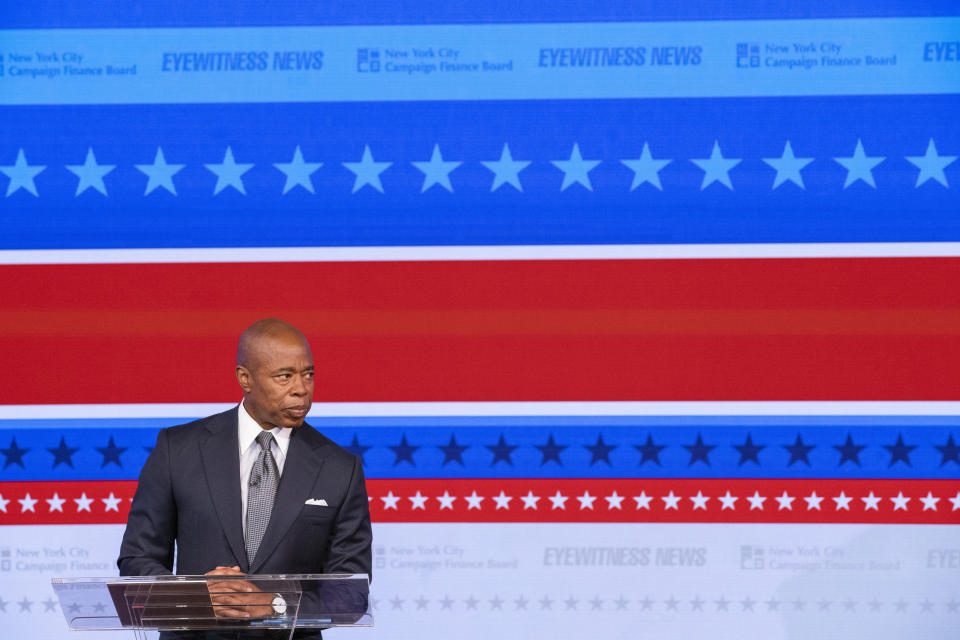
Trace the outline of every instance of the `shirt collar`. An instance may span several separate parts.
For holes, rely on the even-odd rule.
[[[256,439],[259,434],[263,432],[262,428],[246,410],[242,400],[238,408],[238,436],[239,452],[241,456],[252,446],[256,444]],[[269,431],[273,434],[280,449],[281,454],[285,457],[288,449],[292,428],[275,427]]]

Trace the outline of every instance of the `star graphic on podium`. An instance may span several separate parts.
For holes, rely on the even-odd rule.
[[[314,189],[311,179],[311,175],[324,165],[318,162],[310,163],[304,161],[299,145],[295,147],[292,159],[289,163],[274,163],[274,167],[284,173],[286,177],[282,195],[286,195],[293,188],[300,186],[313,195]]]
[[[18,151],[16,159],[13,165],[0,166],[0,171],[10,179],[6,192],[6,197],[10,196],[21,188],[35,196],[39,196],[35,184],[34,179],[36,175],[45,170],[46,165],[28,165],[24,152],[21,147]]]
[[[557,160],[550,162],[564,173],[564,177],[560,190],[563,191],[574,184],[579,184],[584,187],[589,191],[592,191],[592,186],[588,173],[602,162],[599,160],[585,160],[583,159],[577,143],[574,143],[570,156],[568,160]]]
[[[370,186],[381,193],[385,193],[379,176],[394,163],[390,162],[376,162],[368,145],[365,145],[360,162],[346,162],[342,163],[348,170],[355,174],[355,181],[352,189],[352,193],[356,193],[365,186]]]
[[[860,139],[858,139],[853,155],[849,157],[836,157],[833,159],[847,169],[847,174],[843,189],[845,189],[858,180],[861,180],[870,186],[876,189],[876,186],[872,172],[872,169],[885,160],[885,157],[870,157],[865,154],[864,148]]]
[[[227,146],[222,163],[216,164],[205,164],[204,166],[218,177],[214,189],[214,195],[216,195],[228,187],[232,187],[241,194],[246,195],[244,185],[241,177],[255,165],[251,163],[236,163],[233,154],[231,147]]]
[[[483,165],[495,174],[493,183],[491,187],[491,193],[504,184],[510,184],[519,191],[523,191],[519,177],[519,173],[529,165],[531,161],[518,161],[513,159],[508,145],[504,144],[499,160],[493,161],[482,161]]]
[[[799,158],[795,157],[789,139],[785,145],[783,152],[780,158],[763,158],[763,161],[772,167],[776,170],[776,174],[772,188],[775,189],[785,182],[790,181],[797,185],[802,189],[806,189],[800,171],[807,165],[812,162],[815,158]]]
[[[920,169],[915,186],[915,188],[920,186],[929,180],[934,180],[945,187],[950,188],[943,170],[956,160],[958,156],[942,156],[938,155],[934,140],[931,138],[928,143],[928,147],[924,156],[911,156],[905,157],[908,161]]]
[[[140,171],[148,176],[148,181],[144,195],[147,195],[159,187],[162,187],[172,194],[177,196],[172,177],[186,165],[180,164],[168,164],[163,153],[162,148],[158,147],[155,156],[153,164],[141,164],[133,165]]]
[[[702,169],[705,173],[701,186],[701,191],[714,182],[719,182],[731,190],[734,190],[729,175],[729,171],[742,161],[741,159],[729,158],[723,158],[718,142],[719,141],[715,141],[709,158],[701,159],[691,159],[692,162]]]
[[[658,160],[653,158],[647,142],[644,142],[643,148],[639,159],[622,159],[621,162],[635,173],[631,184],[630,191],[637,189],[643,183],[649,183],[659,190],[663,190],[659,176],[659,171],[673,161],[670,159],[662,159]]]
[[[463,163],[460,161],[445,161],[439,149],[439,145],[435,144],[429,161],[416,161],[411,163],[424,174],[424,180],[421,189],[421,193],[425,192],[434,185],[438,185],[450,192],[454,192],[449,176],[452,171]]]
[[[88,148],[84,164],[80,165],[68,165],[65,167],[79,178],[75,194],[75,198],[91,187],[103,195],[108,196],[107,191],[103,181],[103,177],[114,169],[116,165],[98,165],[92,148]]]

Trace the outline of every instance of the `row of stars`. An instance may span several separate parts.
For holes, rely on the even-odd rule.
[[[516,599],[503,598],[497,595],[482,600],[471,595],[463,599],[455,599],[446,594],[441,598],[429,599],[422,595],[409,601],[416,611],[479,610],[484,600],[488,603],[484,609],[489,611],[504,610],[512,603],[514,611],[529,611],[537,608],[541,611],[673,611],[708,612],[710,604],[714,612],[737,612],[732,606],[739,605],[739,612],[746,613],[794,611],[807,612],[815,607],[818,612],[842,611],[848,613],[858,612],[858,605],[865,604],[869,612],[881,612],[891,609],[898,613],[908,613],[911,602],[902,597],[894,601],[882,601],[875,597],[870,600],[862,602],[849,597],[844,600],[832,600],[824,598],[814,601],[799,598],[791,601],[779,600],[772,597],[765,600],[756,600],[748,596],[741,600],[729,599],[722,595],[714,600],[708,600],[696,595],[691,599],[679,599],[672,595],[664,600],[656,600],[648,595],[641,599],[629,599],[621,594],[616,598],[595,596],[591,598],[578,598],[572,595],[566,598],[544,596],[539,599],[529,599],[521,593]],[[389,599],[372,598],[371,604],[374,610],[402,611],[408,602],[406,598],[397,595]],[[938,604],[928,598],[912,603],[922,613],[935,613]],[[955,599],[940,603],[944,613],[960,613],[960,602]],[[436,603],[440,607],[431,609],[431,602]]]
[[[625,509],[623,503],[630,497],[620,494],[614,489],[609,496],[593,495],[586,489],[582,495],[571,496],[565,495],[558,489],[554,495],[546,497],[552,510],[566,510],[568,501],[572,496],[578,502],[580,511],[602,509],[603,503],[597,501],[602,497],[606,504],[606,511]],[[821,505],[829,497],[818,495],[815,490],[806,496],[794,496],[784,490],[780,496],[773,496],[778,511],[793,511],[793,503],[800,497],[806,504],[806,511],[822,511],[830,505]],[[690,501],[693,511],[701,510],[708,511],[708,503],[715,498],[699,492],[694,496],[678,496],[671,490],[668,495],[660,496],[664,511],[681,509],[681,501]],[[885,499],[872,491],[858,499],[863,502],[863,512],[873,510],[879,513]],[[912,497],[905,496],[901,490],[897,496],[887,497],[894,511],[909,511]],[[829,499],[834,503],[834,511],[851,511],[851,503],[858,498],[841,493]],[[929,490],[926,496],[917,496],[923,511],[937,511],[942,497],[933,495]],[[491,497],[495,511],[511,509],[511,503],[515,498],[501,490],[499,494]],[[404,497],[395,495],[391,490],[385,495],[380,497],[383,509],[399,511],[399,506]],[[658,498],[641,491],[639,495],[632,497],[636,510],[651,510],[651,504]],[[728,489],[725,495],[716,497],[722,511],[728,510],[735,511],[740,496],[733,496]],[[469,496],[462,496],[467,505],[466,510],[483,510],[483,503],[488,497],[478,495],[475,489]],[[749,511],[762,510],[769,497],[761,495],[756,489],[752,496],[745,496],[744,500],[749,503]],[[418,489],[415,495],[406,497],[410,502],[410,510],[426,510],[430,496],[424,496]],[[523,504],[523,510],[538,510],[542,496],[536,495],[530,490],[527,494],[519,497]],[[439,510],[454,510],[454,502],[461,498],[444,491],[444,495],[433,498],[439,503]],[[960,511],[960,490],[955,497],[945,497],[952,505],[951,511]]]
[[[788,467],[801,462],[811,467],[809,455],[818,446],[805,443],[800,433],[793,443],[780,446],[789,453]],[[689,454],[688,467],[700,461],[709,466],[711,452],[719,446],[705,442],[699,433],[694,443],[681,445]],[[910,453],[919,446],[905,443],[902,434],[898,434],[897,440],[889,445],[882,445],[890,455],[889,467],[899,462],[911,467]],[[760,466],[760,452],[768,446],[754,442],[749,432],[743,445],[731,445],[739,454],[738,467],[750,462]],[[840,455],[838,467],[848,462],[860,466],[860,454],[868,445],[856,445],[849,433],[845,442],[832,446]],[[661,465],[660,455],[668,446],[654,442],[652,434],[648,434],[645,443],[632,445],[641,455],[640,465],[650,462]],[[561,453],[569,446],[556,443],[554,436],[550,433],[546,444],[533,446],[541,453],[541,467],[551,461],[562,467]],[[618,445],[606,443],[600,433],[595,444],[582,446],[591,454],[590,467],[601,461],[611,466],[610,454]],[[512,454],[520,445],[509,445],[502,434],[496,444],[483,446],[493,454],[491,467],[502,461],[508,464],[513,465]],[[399,444],[387,447],[395,454],[394,466],[406,462],[415,467],[414,454],[421,447],[409,443],[404,433]],[[463,454],[469,446],[457,442],[455,434],[451,434],[449,444],[435,447],[444,454],[443,467],[452,461],[464,466]],[[933,445],[941,454],[941,467],[952,461],[960,466],[960,447],[950,433],[944,445]],[[371,446],[361,444],[355,434],[352,441],[345,448],[362,459]]]
[[[47,513],[59,512],[64,513],[64,504],[69,511],[72,506],[70,502],[75,503],[75,513],[87,512],[93,513],[92,506],[97,504],[98,499],[89,498],[84,491],[79,498],[67,499],[61,497],[55,491],[51,497],[42,499],[47,503],[48,509]],[[7,499],[0,493],[0,512],[8,514],[8,505],[13,501],[20,503],[20,513],[38,513],[37,509],[41,499],[33,498],[28,491],[22,498]],[[111,491],[108,496],[98,500],[104,504],[103,513],[112,511],[119,513],[119,506],[125,499],[116,497]]]
[[[593,188],[589,173],[604,161],[583,159],[578,143],[574,143],[569,158],[548,162],[563,173],[560,192],[576,184],[592,192]],[[724,157],[719,142],[715,140],[709,157],[689,159],[704,172],[700,190],[716,182],[733,191],[729,172],[742,162],[742,158]],[[805,189],[801,171],[817,158],[796,156],[788,139],[780,156],[761,160],[776,171],[772,190],[788,182]],[[465,162],[444,160],[438,144],[434,144],[430,160],[410,162],[424,174],[421,193],[436,186],[453,193],[450,174]],[[523,192],[520,175],[533,161],[514,159],[508,145],[504,144],[499,159],[480,162],[494,174],[490,192],[506,185]],[[213,196],[228,188],[247,195],[242,176],[254,167],[255,163],[237,163],[228,145],[220,163],[202,164],[217,177]],[[905,156],[906,160],[920,169],[914,188],[932,180],[949,189],[944,169],[956,160],[957,156],[939,155],[932,137],[923,156]],[[886,156],[868,156],[859,138],[852,156],[832,158],[847,170],[844,189],[859,181],[876,188],[872,170],[886,160]],[[352,194],[367,186],[384,193],[380,175],[396,162],[375,161],[369,145],[365,145],[360,161],[340,163],[355,175]],[[325,164],[305,161],[300,147],[296,146],[290,162],[272,164],[285,175],[283,195],[298,187],[315,194],[311,176]],[[646,141],[639,158],[619,160],[634,173],[630,192],[646,183],[662,191],[659,172],[675,159],[655,159]],[[75,197],[92,188],[106,197],[108,193],[103,178],[117,166],[97,163],[93,149],[89,148],[83,164],[64,166],[78,178]],[[177,195],[173,177],[187,165],[167,163],[162,148],[158,147],[152,164],[135,164],[136,168],[147,176],[146,195],[160,188]],[[7,198],[20,189],[39,196],[34,179],[47,165],[30,165],[21,147],[13,164],[0,167],[0,171],[10,179],[6,193]]]
[[[765,600],[754,599],[748,596],[741,600],[729,599],[722,595],[714,600],[703,599],[697,594],[691,599],[679,599],[672,595],[664,600],[656,600],[648,595],[641,599],[629,599],[621,594],[616,598],[595,596],[591,598],[578,598],[572,595],[562,598],[545,595],[539,599],[528,599],[523,593],[514,599],[501,597],[497,593],[491,598],[481,599],[471,595],[463,599],[456,599],[445,593],[443,598],[427,598],[424,594],[409,600],[417,611],[480,610],[480,605],[486,601],[485,611],[509,610],[511,602],[513,611],[528,611],[538,609],[542,611],[674,611],[707,612],[711,604],[715,612],[736,612],[738,604],[740,613],[777,612],[785,611],[806,612],[808,605],[814,605],[819,613],[839,610],[850,613],[858,612],[858,605],[865,604],[869,612],[881,612],[891,609],[898,613],[908,613],[912,605],[922,613],[936,613],[938,603],[928,597],[921,601],[908,601],[902,597],[893,601],[882,601],[875,597],[870,600],[861,602],[850,597],[844,600],[831,600],[826,598],[810,601],[799,598],[794,600],[779,600],[772,597]],[[32,600],[25,594],[19,602],[0,599],[0,613],[14,613],[6,608],[16,603],[19,613],[33,613],[34,604],[43,604],[43,613],[58,612],[59,602],[51,596],[42,601]],[[388,599],[370,598],[373,610],[403,611],[408,600],[398,595]],[[67,614],[80,614],[90,609],[89,613],[105,613],[109,606],[105,603],[84,606],[78,603],[72,603],[67,606]],[[960,603],[955,598],[939,603],[944,613],[960,613]],[[434,601],[440,609],[429,607]],[[390,605],[387,610],[384,601]]]
[[[753,442],[752,434],[748,433],[743,444],[731,446],[739,455],[738,467],[750,462],[761,466],[760,454],[768,445]],[[810,466],[809,454],[818,446],[805,443],[799,433],[793,443],[780,446],[789,453],[788,467],[801,462]],[[888,467],[900,462],[911,467],[910,453],[919,446],[905,443],[901,433],[891,445],[882,445],[890,455]],[[681,445],[689,454],[688,466],[700,461],[710,466],[710,454],[719,445],[707,444],[699,433],[694,443]],[[860,453],[869,446],[856,444],[849,433],[845,442],[831,446],[839,453],[838,467],[848,462],[860,466]],[[654,442],[652,435],[648,434],[646,442],[632,446],[641,454],[640,465],[651,462],[661,466],[660,453],[669,446]],[[544,445],[533,445],[541,454],[541,466],[551,461],[562,467],[561,453],[570,446],[557,443],[551,433]],[[610,454],[618,445],[606,443],[600,433],[595,444],[582,446],[591,454],[590,466],[600,462],[612,466]],[[465,467],[463,454],[471,445],[459,444],[452,433],[449,443],[435,447],[444,454],[443,466],[453,461]],[[72,456],[81,448],[69,446],[62,435],[58,446],[45,448],[53,456],[52,469],[61,464],[73,467]],[[403,433],[400,443],[387,447],[395,454],[394,467],[405,461],[415,467],[414,453],[422,447],[409,443]],[[0,450],[5,459],[3,469],[15,465],[25,469],[24,456],[32,449],[18,446],[14,435],[9,446]],[[520,445],[509,445],[502,434],[497,443],[485,446],[493,455],[491,466],[501,461],[513,465],[512,454]],[[94,447],[103,458],[101,468],[113,463],[122,469],[121,456],[129,447],[118,447],[111,435],[105,447]],[[941,456],[940,467],[952,462],[960,466],[960,447],[950,433],[944,445],[933,445]],[[352,442],[345,447],[361,459],[372,446],[361,444],[355,433]]]

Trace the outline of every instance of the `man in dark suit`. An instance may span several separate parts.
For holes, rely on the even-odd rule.
[[[312,404],[314,369],[310,346],[301,332],[284,321],[269,319],[256,322],[240,337],[235,375],[245,398],[237,408],[184,425],[163,429],[143,468],[122,541],[118,562],[121,575],[143,576],[172,574],[176,543],[176,574],[226,575],[298,573],[371,573],[371,526],[361,461],[303,422]],[[223,594],[217,614],[223,617],[280,614],[284,603],[270,602],[251,608],[240,593],[235,599]],[[252,584],[239,579],[224,584],[239,592],[258,591]]]

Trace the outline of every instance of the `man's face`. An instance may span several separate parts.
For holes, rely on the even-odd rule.
[[[260,338],[254,346],[247,366],[238,366],[236,371],[237,379],[245,393],[244,405],[249,414],[264,428],[301,426],[311,406],[314,387],[314,369],[312,355],[306,342],[293,334]]]

